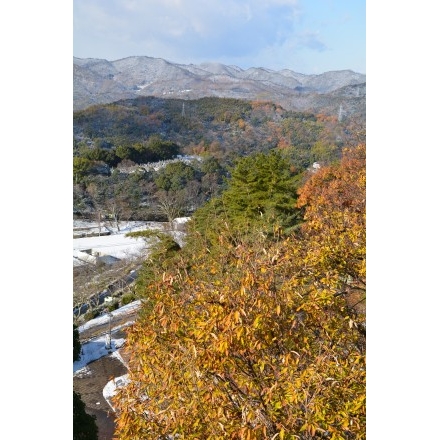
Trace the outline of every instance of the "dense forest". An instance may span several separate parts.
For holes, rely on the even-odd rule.
[[[156,233],[157,240],[138,275],[135,291],[142,304],[138,320],[127,332],[126,349],[130,353],[129,382],[113,399],[117,412],[115,436],[121,440],[162,439],[312,439],[357,440],[366,438],[366,259],[366,157],[365,128],[362,122],[287,111],[271,103],[209,98],[192,101],[140,98],[92,107],[74,114],[74,150],[73,167],[74,215],[89,218],[98,215],[116,219],[171,220],[182,215],[191,217],[186,227],[185,245],[181,247],[168,234]],[[152,231],[130,233],[147,239]]]
[[[112,104],[95,106],[74,113],[73,166],[73,206],[75,215],[89,218],[96,215],[129,220],[169,220],[171,215],[190,215],[206,202],[223,191],[224,181],[239,158],[260,152],[278,150],[297,174],[304,172],[315,162],[324,165],[339,159],[343,148],[363,141],[365,130],[360,122],[348,119],[340,121],[335,117],[288,111],[270,102],[253,102],[222,98],[204,98],[195,100],[162,99],[150,97],[143,97],[131,100],[123,100]],[[145,165],[163,161],[161,168]],[[177,212],[167,212],[171,201]]]

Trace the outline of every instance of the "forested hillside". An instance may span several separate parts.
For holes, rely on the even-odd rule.
[[[105,216],[127,220],[166,220],[175,215],[189,215],[224,189],[224,179],[239,158],[257,153],[265,153],[276,149],[289,164],[293,173],[299,176],[315,162],[324,165],[339,159],[343,148],[364,140],[364,122],[355,120],[331,117],[320,114],[287,111],[273,103],[221,98],[204,98],[195,100],[163,99],[151,97],[140,97],[110,104],[93,106],[73,114],[74,137],[73,144],[74,214],[82,217]],[[138,166],[163,161],[162,166]],[[186,158],[176,161],[180,155]]]
[[[182,249],[164,237],[153,256],[146,261],[136,289],[144,300],[140,317],[128,335],[127,348],[131,353],[129,383],[116,395],[115,404],[118,410],[116,436],[122,440],[171,438],[206,439],[364,439],[366,435],[365,336],[366,263],[365,208],[366,152],[365,143],[343,149],[341,157],[316,170],[303,172],[299,180],[283,150],[256,153],[240,159],[232,169],[222,192],[196,210],[189,224],[186,244]]]
[[[74,216],[118,220],[171,220],[180,216],[189,216],[184,247],[179,245],[168,234],[154,233],[157,240],[138,274],[134,296],[143,300],[139,318],[127,335],[127,350],[131,353],[129,383],[114,397],[117,410],[116,436],[121,440],[161,439],[311,439],[356,440],[365,439],[366,237],[366,154],[364,121],[286,110],[272,103],[220,98],[188,100],[143,97],[90,107],[74,113],[73,166]],[[132,236],[146,238],[153,232],[137,231]]]

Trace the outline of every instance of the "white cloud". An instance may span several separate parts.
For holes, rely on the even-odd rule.
[[[318,32],[312,32],[308,31],[301,34],[298,37],[298,41],[302,46],[307,47],[320,52],[324,51],[328,49],[326,45],[322,40],[321,42],[321,38]]]
[[[296,1],[284,0],[241,2],[229,0],[217,0],[211,1],[193,0],[189,1],[169,0],[160,2],[132,0],[128,1],[114,0],[98,1],[74,0],[74,45],[78,52],[92,50],[95,45],[103,46],[103,42],[107,40],[108,48],[107,53],[115,53],[114,57],[123,56],[118,50],[122,47],[122,43],[132,50],[134,54],[142,54],[159,57],[176,59],[191,58],[210,59],[226,56],[245,56],[250,53],[255,54],[272,44],[282,43],[293,32],[293,18],[297,12]],[[81,52],[75,56],[82,56]]]
[[[150,56],[184,64],[214,61],[246,67],[258,66],[276,69],[294,67],[301,57],[314,57],[336,46],[330,40],[330,36],[342,35],[337,23],[341,16],[348,17],[351,9],[359,7],[339,3],[337,11],[327,3],[308,0],[207,0],[74,0],[74,55],[81,58],[92,57],[113,60],[136,55]],[[339,41],[340,56],[344,56],[344,50]]]

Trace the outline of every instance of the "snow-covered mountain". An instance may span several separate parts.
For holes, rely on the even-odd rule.
[[[146,56],[136,56],[112,61],[101,59],[87,59],[73,58],[73,111],[84,109],[94,104],[102,104],[142,96],[149,96],[192,99],[210,96],[255,100],[266,100],[274,102],[289,110],[303,110],[318,109],[322,106],[338,106],[350,101],[349,107],[365,114],[366,75],[347,70],[326,72],[318,75],[306,75],[286,69],[276,71],[260,67],[254,67],[244,70],[236,66],[229,66],[218,63],[204,63],[197,65],[185,65]],[[353,89],[352,93],[347,94],[346,87]]]

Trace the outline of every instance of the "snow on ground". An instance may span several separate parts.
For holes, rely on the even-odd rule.
[[[120,231],[106,224],[106,228],[111,231],[111,235],[94,237],[73,238],[73,247],[74,265],[76,260],[75,255],[84,250],[90,249],[101,254],[109,255],[118,258],[126,258],[147,251],[145,240],[125,237],[126,232],[150,229],[164,230],[163,224],[155,222],[126,222],[120,224]],[[124,338],[111,339],[111,346],[107,348],[109,344],[109,335],[104,335],[92,339],[82,345],[81,359],[73,363],[73,374],[80,377],[89,374],[88,364],[103,357],[109,355],[117,358],[124,364],[123,360],[118,351],[126,343]],[[112,409],[111,400],[118,388],[125,386],[128,382],[128,374],[113,379],[107,383],[103,390],[103,396]],[[106,314],[89,321],[78,327],[79,334],[94,326],[106,324],[110,319],[110,315]],[[136,301],[111,312],[112,318],[118,316],[131,313],[142,305],[140,301]],[[79,228],[98,228],[97,223],[74,221],[74,229]],[[178,231],[170,231],[176,241],[183,247],[185,233]],[[177,227],[187,222],[189,218],[176,218],[173,223]],[[133,323],[127,321],[123,326],[113,327],[110,330],[115,331]]]
[[[84,324],[78,327],[78,330],[80,334],[84,331],[93,327],[100,325],[105,324],[109,322],[109,314],[105,314],[98,317],[88,321]],[[131,303],[121,307],[111,312],[113,318],[116,317],[125,315],[130,313],[138,309],[141,305],[141,301],[138,300]]]
[[[120,230],[106,223],[105,228],[112,233],[108,235],[89,237],[73,238],[73,258],[74,264],[81,264],[81,261],[88,260],[88,255],[83,251],[89,251],[94,255],[96,254],[109,256],[120,259],[125,259],[142,255],[147,249],[145,241],[140,238],[125,237],[125,233],[151,229],[162,229],[163,227],[159,222],[125,222],[120,224]],[[78,231],[78,228],[88,228],[88,232],[97,233],[99,230],[97,222],[74,221],[74,230]],[[103,226],[100,231],[104,231]]]
[[[88,237],[78,238],[73,240],[73,257],[77,258],[81,256],[80,251],[90,250],[94,253],[99,253],[101,255],[109,255],[120,259],[124,259],[128,257],[141,254],[146,248],[145,240],[127,237],[123,234],[112,235],[95,237]]]
[[[90,372],[87,365],[92,362],[108,355],[116,358],[128,368],[118,350],[126,343],[124,338],[111,339],[111,348],[107,348],[109,341],[107,335],[94,338],[86,343],[82,344],[81,357],[79,361],[73,362],[73,375],[79,377],[87,376]],[[111,408],[114,409],[111,402],[111,398],[115,395],[118,389],[124,386],[129,382],[128,377],[128,373],[124,375],[110,380],[103,389],[103,396]],[[108,314],[106,314],[89,321],[77,328],[80,334],[84,331],[98,325],[108,323],[110,318]],[[138,300],[111,312],[113,318],[129,314],[141,306],[141,301]],[[119,327],[112,327],[112,331],[116,331],[133,323],[130,321]]]
[[[116,393],[119,388],[123,387],[129,383],[128,374],[125,374],[125,375],[117,377],[108,382],[105,386],[103,390],[103,395],[107,402],[110,407],[114,410],[111,399]]]
[[[111,349],[107,349],[106,347],[108,335],[106,335],[94,339],[82,345],[81,356],[80,360],[73,363],[73,370],[74,376],[77,375],[83,376],[83,375],[87,374],[87,366],[89,363],[99,359],[104,356],[106,356],[122,347],[126,339],[111,339]]]
[[[73,265],[83,264],[83,261],[92,261],[93,257],[84,252],[89,251],[93,255],[108,256],[120,259],[126,259],[143,255],[148,251],[148,246],[142,238],[125,237],[125,233],[146,230],[160,230],[164,231],[164,223],[156,222],[121,222],[119,225],[120,229],[119,232],[115,226],[107,222],[105,224],[106,230],[111,232],[110,235],[74,238],[73,241]],[[99,229],[97,222],[91,222],[74,220],[73,226],[74,232],[78,232],[80,228],[87,229],[88,232],[98,233]],[[170,231],[174,238],[182,247],[185,233],[179,231]],[[186,216],[185,218],[176,218],[173,223],[176,225],[181,225],[189,220]],[[101,227],[101,231],[104,231],[104,223]]]
[[[82,344],[81,359],[73,363],[73,373],[81,375],[87,374],[87,364],[110,354],[108,353],[116,354],[118,349],[122,347],[126,340],[122,338],[116,339],[111,338],[111,348],[107,349],[106,346],[108,342],[108,335],[104,335],[93,339],[86,343]],[[85,330],[103,324],[108,323],[110,318],[108,314],[105,314],[89,321],[83,325],[79,326],[78,330],[80,334]],[[138,300],[111,312],[112,318],[124,315],[129,314],[141,306],[141,301]],[[116,327],[112,327],[113,332],[132,324],[132,322],[127,322],[122,326]]]
[[[115,222],[109,221],[102,221],[101,224],[101,231],[108,231],[112,233],[120,233],[124,234],[131,231],[136,230],[140,230],[143,228],[147,227],[151,229],[159,229],[163,228],[163,223],[159,222],[131,221],[126,221],[118,222],[119,228],[119,232]],[[84,230],[88,230],[90,232],[99,233],[99,226],[98,222],[94,221],[86,220],[73,220],[73,228],[74,232],[79,232]]]

